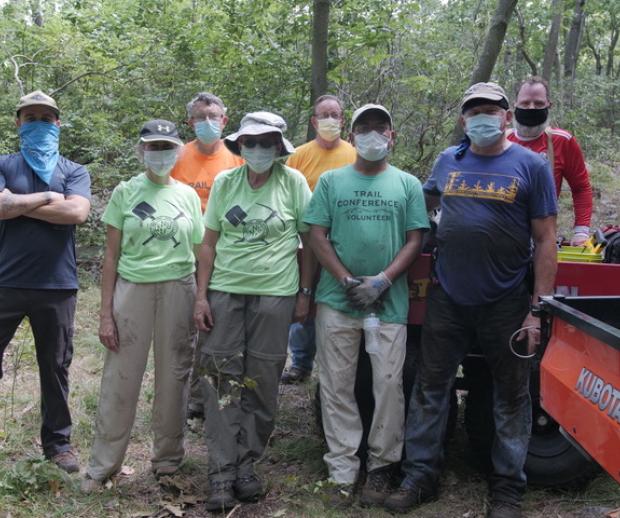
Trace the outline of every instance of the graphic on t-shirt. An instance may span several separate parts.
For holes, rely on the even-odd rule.
[[[235,227],[243,225],[243,236],[234,243],[245,242],[261,242],[266,245],[268,245],[267,237],[269,237],[269,229],[268,222],[274,218],[278,219],[282,225],[282,230],[285,230],[285,223],[277,211],[263,204],[257,203],[247,211],[258,212],[253,208],[258,206],[263,208],[257,210],[266,213],[262,219],[257,218],[246,220],[248,213],[238,205],[231,208],[225,215],[226,219]]]
[[[146,224],[151,236],[142,243],[143,246],[148,244],[151,240],[156,239],[160,241],[172,240],[174,249],[182,243],[175,238],[178,228],[177,220],[181,218],[188,219],[185,213],[180,209],[170,202],[165,201],[177,210],[177,214],[174,218],[167,216],[154,216],[156,209],[147,202],[141,202],[132,210],[133,214],[139,217]]]
[[[398,200],[384,198],[383,192],[377,191],[355,190],[350,198],[344,198],[337,201],[336,205],[339,209],[344,208],[343,213],[345,218],[351,221],[390,221],[394,214],[394,209],[399,209],[400,204]]]
[[[519,179],[515,177],[504,175],[454,171],[449,173],[443,194],[446,196],[453,196],[477,198],[495,200],[510,203],[514,202],[518,193]]]

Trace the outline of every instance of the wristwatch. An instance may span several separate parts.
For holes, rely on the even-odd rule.
[[[313,292],[314,291],[310,288],[301,287],[299,290],[299,293],[304,295],[307,296],[311,296]]]

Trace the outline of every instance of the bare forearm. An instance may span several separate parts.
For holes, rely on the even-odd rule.
[[[29,194],[14,194],[6,191],[0,192],[0,220],[12,219],[20,216],[25,215],[31,211],[50,203],[52,199],[52,195],[49,191]]]
[[[312,288],[318,264],[317,259],[310,245],[309,232],[301,235],[303,247],[302,252],[300,278],[300,286],[304,288]]]
[[[106,253],[102,267],[101,296],[101,301],[100,316],[107,317],[112,317],[113,313],[113,297],[114,289],[117,278],[117,264],[118,258],[112,254]]]
[[[212,274],[215,257],[215,248],[207,244],[203,244],[200,250],[198,259],[197,282],[197,291],[196,298],[201,300],[206,298],[207,291],[209,282]]]
[[[396,279],[406,271],[420,254],[422,239],[422,231],[410,231],[411,234],[407,241],[390,264],[384,271],[385,275],[392,281]]]
[[[54,224],[63,225],[67,225],[80,224],[84,222],[88,215],[88,210],[84,210],[84,206],[72,200],[65,200],[51,203],[47,205],[39,207],[23,215]]]
[[[339,259],[331,243],[328,239],[326,235],[319,234],[315,232],[311,232],[311,246],[318,261],[326,270],[340,282],[346,277],[351,277],[352,275]]]
[[[553,293],[557,268],[557,257],[556,246],[554,242],[546,242],[537,244],[534,254],[534,272],[535,280],[534,291],[532,300],[534,304],[538,303],[539,297],[545,295],[549,295]]]

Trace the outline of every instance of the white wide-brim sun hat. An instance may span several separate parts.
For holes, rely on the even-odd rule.
[[[239,131],[225,137],[224,142],[227,148],[233,153],[240,156],[240,147],[238,142],[239,136],[249,135],[254,136],[272,133],[279,133],[283,145],[280,157],[284,157],[294,153],[295,149],[293,145],[283,136],[283,132],[288,128],[283,118],[270,112],[262,111],[245,114],[241,121]]]

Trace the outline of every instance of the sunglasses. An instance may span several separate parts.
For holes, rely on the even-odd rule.
[[[241,141],[241,145],[247,148],[253,149],[258,145],[264,149],[268,149],[277,144],[273,139],[264,139],[246,138]]]

